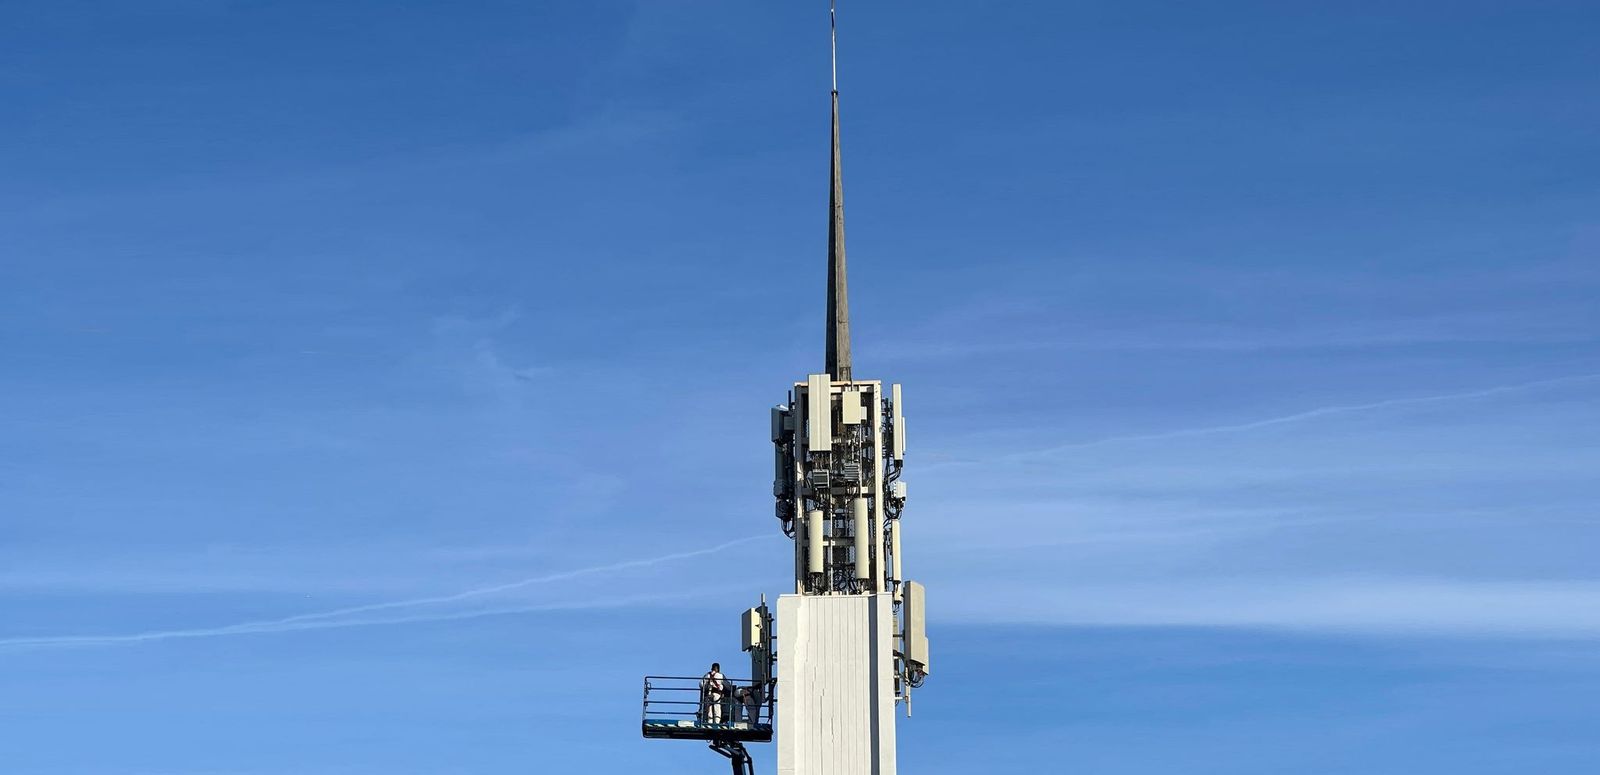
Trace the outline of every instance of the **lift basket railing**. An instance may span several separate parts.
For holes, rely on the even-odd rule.
[[[718,693],[705,685],[703,677],[649,676],[644,679],[642,718],[643,735],[647,737],[683,739],[767,741],[771,739],[773,699],[770,687],[753,684],[749,679],[725,679]]]

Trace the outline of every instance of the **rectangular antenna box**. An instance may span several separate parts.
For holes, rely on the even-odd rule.
[[[764,619],[759,608],[751,608],[744,611],[741,616],[741,646],[743,651],[750,651],[763,645],[763,639]]]
[[[904,655],[908,661],[918,664],[928,673],[929,653],[925,614],[925,588],[920,582],[907,581],[905,585],[903,610],[905,651]]]

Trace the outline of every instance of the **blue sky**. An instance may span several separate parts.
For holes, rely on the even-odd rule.
[[[784,588],[788,557],[770,513],[766,408],[821,361],[827,118],[826,10],[820,2],[327,3],[6,2],[0,49],[0,760],[6,773],[259,774],[721,772],[711,752],[637,736],[639,676],[736,662],[737,611]],[[900,731],[903,772],[1282,773],[1585,773],[1600,770],[1600,426],[1599,11],[1587,3],[926,3],[847,3],[840,16],[845,165],[857,375],[904,382],[910,419],[907,572],[930,586],[935,672]]]

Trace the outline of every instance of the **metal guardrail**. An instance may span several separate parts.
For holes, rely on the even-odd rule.
[[[753,684],[749,679],[724,679],[720,692],[709,691],[702,677],[670,676],[649,676],[644,679],[642,711],[642,729],[646,737],[711,740],[716,739],[763,741],[771,739],[773,702],[771,687]]]

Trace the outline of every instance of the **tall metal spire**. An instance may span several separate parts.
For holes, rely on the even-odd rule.
[[[830,38],[832,77],[832,128],[828,250],[829,254],[826,348],[826,370],[834,380],[846,381],[851,379],[851,360],[842,181],[841,176],[839,127],[839,98],[837,81],[836,2],[830,2]]]

